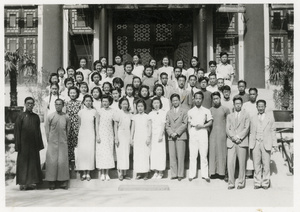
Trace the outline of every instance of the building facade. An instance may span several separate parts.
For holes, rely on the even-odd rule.
[[[8,51],[13,51],[20,48],[32,54],[39,70],[43,68],[55,72],[58,67],[71,65],[79,67],[79,57],[87,57],[89,66],[92,70],[92,63],[103,56],[108,58],[108,63],[113,64],[115,54],[122,54],[124,61],[131,60],[133,55],[138,52],[141,56],[143,65],[147,63],[151,57],[157,59],[159,67],[163,56],[168,55],[171,60],[171,66],[179,57],[184,60],[186,68],[190,66],[189,61],[192,56],[198,56],[202,66],[206,71],[210,59],[219,62],[219,52],[224,51],[229,52],[229,60],[236,72],[235,82],[241,79],[246,80],[251,87],[265,88],[268,83],[268,71],[264,68],[268,65],[270,56],[275,56],[293,60],[294,39],[293,26],[294,9],[292,4],[283,4],[207,5],[200,4],[184,5],[163,4],[147,5],[82,5],[15,5],[5,6],[5,46]]]

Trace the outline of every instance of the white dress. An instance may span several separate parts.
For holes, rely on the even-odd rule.
[[[80,116],[81,124],[79,129],[78,140],[78,144],[76,149],[75,147],[75,162],[76,170],[94,170],[95,168],[95,129],[96,113],[97,113],[95,109],[89,109],[85,108],[81,110],[78,113],[79,118]]]
[[[129,163],[130,143],[130,133],[131,117],[132,117],[131,113],[126,113],[122,110],[117,111],[119,112],[115,112],[114,117],[114,121],[118,122],[118,134],[119,144],[118,148],[116,145],[117,163],[117,168],[120,170],[128,170],[129,168]]]
[[[101,169],[110,169],[115,167],[114,158],[114,141],[113,124],[113,120],[114,110],[111,108],[107,109],[103,108],[101,108],[99,114],[100,118],[99,129],[98,128],[101,142],[100,143],[96,143],[96,168]]]
[[[149,172],[150,166],[150,147],[146,145],[147,138],[148,134],[148,130],[147,126],[149,118],[147,114],[143,113],[144,114],[137,114],[132,117],[133,122],[134,121],[135,125],[134,142],[133,151],[134,171],[137,173],[145,173]]]
[[[132,74],[139,77],[141,80],[143,76],[144,66],[142,65],[134,65],[134,70],[133,68]]]
[[[151,170],[156,170],[161,171],[165,170],[166,166],[166,150],[165,135],[163,134],[161,143],[160,141],[159,143],[159,138],[161,134],[161,128],[165,126],[166,118],[166,112],[160,109],[161,110],[155,111],[154,110],[149,113],[149,119],[151,120],[152,130],[151,149],[150,160]]]

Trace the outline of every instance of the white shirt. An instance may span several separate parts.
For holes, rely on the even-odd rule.
[[[130,108],[130,112],[133,113],[134,113],[134,97],[132,96],[133,97],[126,96],[127,100],[128,98]]]
[[[218,91],[218,89],[217,85],[213,86],[210,85],[206,87],[206,90],[210,91],[212,93],[216,91]]]
[[[84,76],[84,80],[83,81],[89,84],[89,76],[91,73],[92,72],[88,69],[84,69],[80,68],[75,71],[78,72],[78,71],[82,72],[83,76]]]
[[[213,119],[212,115],[210,110],[202,106],[199,108],[198,109],[195,105],[193,108],[188,111],[188,121],[191,125],[195,126],[199,124],[202,125],[204,125],[206,121],[207,122]]]
[[[256,102],[253,103],[250,101],[247,102],[243,104],[243,110],[244,108],[249,115],[250,117],[251,118],[256,115],[258,111],[257,112]]]
[[[134,68],[132,72],[133,75],[140,77],[141,80],[143,76],[144,66],[142,65],[134,65]]]
[[[201,90],[195,87],[193,87],[193,88],[189,86],[186,90],[190,92],[194,91],[192,92],[195,93],[199,91],[201,91]]]
[[[227,80],[231,78],[231,75],[234,75],[234,70],[232,65],[228,64],[219,63],[217,66],[216,73],[223,77],[225,81],[226,80]]]

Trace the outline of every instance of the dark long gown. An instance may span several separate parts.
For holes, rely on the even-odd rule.
[[[228,108],[222,105],[218,108],[214,107],[210,108],[213,118],[213,123],[212,128],[209,139],[209,174],[212,175],[217,174],[221,175],[225,175],[226,165],[227,151],[227,147],[226,138],[227,140],[226,131],[226,118],[227,116],[230,112]]]
[[[14,133],[15,137],[15,149],[18,153],[17,159],[16,180],[16,184],[24,185],[28,185],[35,184],[42,182],[42,175],[39,151],[44,148],[40,127],[40,120],[38,115],[32,112],[27,111],[20,114],[17,119],[15,125]]]

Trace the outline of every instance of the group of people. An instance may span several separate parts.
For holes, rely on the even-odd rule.
[[[186,71],[183,59],[176,60],[174,68],[170,66],[168,57],[162,58],[162,67],[157,69],[155,60],[151,59],[147,65],[143,66],[139,55],[133,55],[133,62],[128,61],[123,64],[121,55],[115,56],[115,66],[107,65],[107,59],[103,57],[94,62],[94,71],[86,69],[87,59],[80,58],[80,68],[76,70],[70,66],[65,70],[60,68],[49,77],[49,94],[45,98],[45,128],[48,145],[46,156],[46,173],[45,180],[49,182],[50,190],[57,186],[67,188],[70,164],[75,163],[75,169],[81,173],[81,180],[91,180],[91,171],[97,169],[100,173],[100,180],[110,180],[109,170],[117,167],[119,180],[130,179],[128,173],[130,161],[130,147],[133,146],[133,169],[136,174],[136,179],[148,179],[150,170],[154,171],[151,179],[160,179],[164,177],[168,151],[169,157],[171,178],[181,181],[184,177],[185,153],[189,153],[189,173],[187,177],[191,181],[196,177],[198,152],[200,156],[201,177],[208,182],[213,178],[228,179],[228,189],[235,188],[235,168],[237,157],[239,166],[238,189],[244,188],[246,175],[254,175],[254,189],[270,187],[270,159],[272,147],[277,145],[273,115],[265,112],[266,100],[257,100],[258,90],[252,87],[246,94],[246,82],[242,80],[238,81],[238,94],[232,97],[231,87],[234,76],[234,69],[228,62],[228,54],[222,51],[220,64],[210,60],[208,73],[201,67],[197,56],[190,59],[190,67]],[[17,168],[17,182],[22,190],[34,188],[34,184],[41,182],[42,178],[40,164],[39,152],[43,147],[39,116],[32,112],[35,100],[28,96],[25,100],[26,111],[18,117],[15,126],[16,151],[18,151]]]

